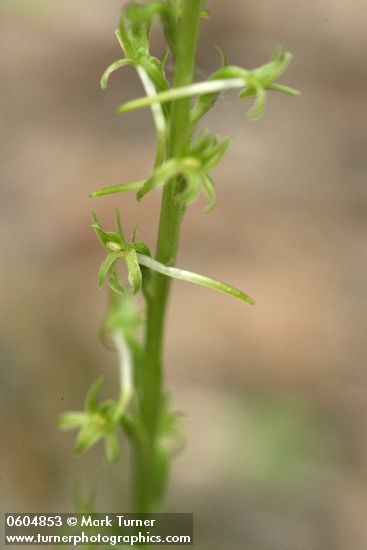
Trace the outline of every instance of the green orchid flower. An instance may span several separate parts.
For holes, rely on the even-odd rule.
[[[93,222],[92,226],[95,230],[101,242],[108,252],[100,267],[98,275],[98,285],[100,289],[108,276],[110,286],[115,292],[124,293],[126,290],[125,286],[121,283],[116,270],[117,261],[121,259],[125,261],[128,271],[128,280],[131,288],[134,294],[138,292],[142,286],[142,275],[137,256],[137,250],[150,254],[149,249],[142,243],[128,243],[125,238],[122,229],[120,217],[118,210],[116,210],[116,232],[106,231],[102,229],[95,213],[93,213]]]
[[[117,260],[125,261],[128,271],[128,279],[131,289],[134,294],[142,288],[143,279],[142,268],[148,268],[149,271],[154,271],[168,277],[185,281],[210,288],[215,289],[237,298],[254,306],[255,301],[248,295],[236,288],[221,281],[186,270],[171,266],[167,266],[151,258],[150,250],[146,244],[141,242],[135,242],[135,235],[132,242],[128,243],[125,238],[122,230],[119,212],[116,209],[116,232],[102,230],[95,213],[93,215],[93,222],[92,226],[95,230],[101,242],[108,252],[106,257],[101,264],[98,276],[98,284],[101,288],[107,278],[111,287],[115,292],[122,293],[128,291],[120,281],[116,269]]]
[[[198,100],[194,106],[191,115],[191,122],[193,126],[214,106],[221,92],[238,88],[242,89],[238,99],[255,98],[255,104],[247,113],[248,118],[258,118],[264,111],[267,90],[277,91],[292,96],[299,95],[299,91],[293,88],[273,82],[282,75],[287,68],[292,57],[290,52],[281,53],[281,47],[277,46],[270,62],[256,69],[248,70],[235,66],[226,65],[217,71],[206,81],[169,89],[152,96],[140,98],[120,105],[117,110],[118,114],[146,107],[158,103],[162,105],[180,99],[198,96]]]
[[[76,439],[75,450],[76,454],[82,454],[96,444],[99,440],[104,439],[105,445],[105,451],[107,462],[113,462],[120,456],[120,445],[117,432],[120,419],[116,414],[118,404],[111,400],[100,403],[97,402],[98,394],[103,381],[101,376],[93,385],[90,390],[86,399],[85,407],[85,411],[81,412],[66,412],[59,416],[59,427],[63,430],[67,430],[80,429]]]
[[[163,163],[154,170],[152,175],[145,183],[138,192],[137,196],[139,200],[150,191],[156,187],[167,183],[173,178],[181,175],[185,183],[183,191],[177,195],[177,199],[186,205],[192,203],[197,197],[202,189],[208,198],[208,205],[204,211],[209,212],[214,208],[216,200],[215,191],[213,181],[208,174],[217,166],[229,146],[231,139],[227,136],[222,142],[214,135],[209,133],[208,130],[203,130],[200,134],[197,140],[187,152],[180,158],[173,158]]]

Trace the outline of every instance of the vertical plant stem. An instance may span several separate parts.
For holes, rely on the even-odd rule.
[[[143,443],[136,448],[135,459],[135,508],[137,512],[148,512],[154,509],[157,493],[162,492],[162,487],[156,487],[159,482],[159,465],[155,450],[158,424],[163,392],[162,358],[165,314],[170,287],[170,279],[154,272],[150,295],[147,306],[146,359],[140,377],[141,419],[143,434]],[[201,0],[186,0],[183,4],[183,14],[179,24],[176,40],[174,86],[183,86],[192,83],[194,74],[201,5]],[[166,185],[163,192],[157,242],[156,259],[166,265],[174,265],[178,248],[180,228],[185,208],[174,199],[178,188],[183,182],[176,178]],[[179,156],[190,143],[192,135],[190,124],[190,98],[183,98],[172,105],[170,132],[168,144],[168,157]]]

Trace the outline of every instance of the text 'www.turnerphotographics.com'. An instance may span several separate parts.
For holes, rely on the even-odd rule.
[[[156,545],[160,544],[175,545],[193,545],[193,514],[187,513],[177,514],[171,513],[143,514],[122,513],[88,514],[73,513],[51,514],[28,514],[6,513],[5,518],[5,545],[51,545],[49,544],[76,546],[83,545],[125,545],[129,546],[140,545]]]

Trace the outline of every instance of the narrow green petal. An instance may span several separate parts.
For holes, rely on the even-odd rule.
[[[61,430],[71,430],[77,428],[81,426],[85,423],[86,417],[85,412],[81,412],[67,412],[60,415],[58,419],[58,425]]]
[[[126,32],[122,24],[120,27],[120,28],[115,30],[115,35],[117,39],[122,50],[125,51],[125,46],[128,45],[124,43],[128,40],[127,39]]]
[[[127,265],[128,271],[128,278],[129,282],[132,287],[134,294],[138,292],[141,288],[142,284],[142,276],[140,266],[137,258],[137,254],[134,248],[130,247],[127,251],[125,255],[125,260]]]
[[[290,52],[285,52],[276,60],[271,61],[262,66],[251,71],[252,76],[260,83],[265,86],[274,80],[280,77],[286,70],[293,56]]]
[[[203,187],[204,191],[207,196],[208,200],[208,204],[206,208],[204,209],[204,213],[207,213],[211,212],[214,208],[216,204],[216,194],[213,180],[207,174],[203,173],[202,175]]]
[[[137,253],[137,257],[140,264],[169,277],[182,280],[221,291],[252,305],[256,302],[249,296],[238,289],[221,281],[188,271],[173,267],[166,266],[149,257]]]
[[[77,437],[75,445],[75,451],[78,455],[86,451],[95,444],[98,440],[102,438],[104,434],[102,428],[97,424],[93,422],[89,422],[84,426],[81,429]]]
[[[227,56],[223,49],[218,45],[216,45],[215,48],[219,55],[220,56],[221,68],[227,67],[229,65]]]
[[[257,93],[255,103],[253,107],[247,112],[247,117],[253,119],[260,117],[263,113],[265,108],[266,98],[266,94],[265,90],[261,87],[257,88]]]
[[[125,288],[120,281],[120,280],[116,269],[114,265],[113,268],[110,270],[108,283],[111,290],[118,294],[124,294],[125,292]]]
[[[230,144],[232,140],[228,135],[221,143],[219,141],[213,150],[208,161],[205,165],[206,172],[210,172],[213,168],[217,166],[227,151]]]
[[[185,175],[186,186],[183,191],[176,195],[176,199],[183,205],[188,205],[195,201],[199,194],[202,181],[201,173],[192,172],[191,174],[189,170]]]
[[[132,63],[130,60],[126,59],[119,59],[108,66],[106,70],[104,72],[101,78],[100,84],[102,89],[106,90],[108,83],[109,78],[112,73],[120,68],[130,64]]]
[[[239,96],[239,100],[242,101],[246,99],[248,99],[255,98],[257,94],[257,89],[252,85],[249,86],[240,92]]]
[[[105,436],[105,448],[106,458],[109,464],[114,462],[119,458],[120,454],[120,443],[117,435],[115,431],[111,433],[110,433]]]
[[[92,413],[98,410],[98,406],[97,399],[99,392],[104,380],[103,376],[100,376],[94,383],[91,387],[87,395],[85,405],[86,410],[90,413]]]
[[[136,251],[142,254],[149,256],[151,256],[151,253],[149,247],[143,242],[137,241],[133,241],[133,246]]]
[[[91,227],[95,230],[96,234],[103,246],[106,246],[108,242],[113,241],[113,242],[117,242],[118,240],[114,232],[109,231],[105,231],[102,229],[95,212],[92,213],[93,218],[93,222]]]
[[[89,194],[89,198],[94,198],[107,195],[141,189],[147,180],[142,180],[134,182],[119,184],[112,186],[102,188]]]
[[[267,87],[267,89],[280,92],[292,96],[296,96],[300,95],[300,91],[294,88],[287,86],[275,83],[270,83]]]
[[[126,246],[126,241],[122,228],[120,213],[118,208],[116,208],[115,211],[115,220],[117,232],[117,234],[121,240],[124,246]]]
[[[282,55],[282,51],[283,47],[282,43],[278,43],[275,48],[272,55],[271,60],[272,61],[279,61]]]
[[[98,274],[98,286],[100,289],[103,285],[105,281],[107,275],[109,271],[114,264],[121,256],[121,255],[122,254],[113,252],[109,254],[108,254],[101,264]]]
[[[166,47],[165,51],[161,60],[160,59],[162,69],[165,70],[166,65],[171,53],[169,47]]]

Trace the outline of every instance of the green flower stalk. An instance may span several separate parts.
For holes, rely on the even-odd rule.
[[[156,510],[162,502],[167,486],[172,456],[182,445],[181,415],[171,410],[170,399],[164,388],[163,355],[165,319],[171,281],[177,279],[220,291],[251,305],[255,303],[250,296],[229,284],[175,266],[182,220],[187,209],[203,192],[208,202],[205,212],[210,212],[216,205],[215,185],[211,173],[223,158],[230,144],[230,137],[220,138],[204,127],[198,130],[200,121],[215,105],[220,95],[230,89],[239,89],[239,101],[251,99],[255,102],[247,112],[247,118],[257,118],[263,114],[268,91],[294,96],[299,92],[276,81],[285,72],[292,55],[278,46],[268,63],[252,70],[230,65],[220,49],[221,67],[204,82],[193,82],[200,19],[209,17],[200,0],[149,0],[141,2],[131,2],[125,6],[116,35],[124,56],[108,66],[101,79],[102,89],[106,89],[113,72],[129,65],[135,67],[146,96],[121,104],[117,109],[118,114],[147,107],[151,110],[156,132],[156,157],[151,173],[136,181],[107,186],[91,193],[92,198],[113,194],[135,191],[139,202],[147,194],[162,189],[162,198],[155,256],[146,243],[137,241],[135,232],[131,242],[125,238],[118,209],[115,218],[115,230],[105,231],[94,213],[92,226],[106,253],[98,272],[98,287],[108,283],[110,290],[108,309],[101,332],[104,343],[118,353],[120,385],[118,399],[98,402],[98,395],[102,382],[100,378],[92,387],[87,398],[84,412],[64,413],[60,418],[60,428],[65,429],[79,429],[75,451],[81,454],[99,441],[104,439],[107,461],[117,460],[120,452],[119,431],[124,432],[133,448],[134,491],[134,508],[136,512],[150,512]],[[150,54],[150,36],[156,22],[162,25],[167,43],[165,56],[161,60]],[[175,68],[172,83],[166,74],[166,62],[170,57]],[[120,264],[127,267],[127,281],[121,279]]]

